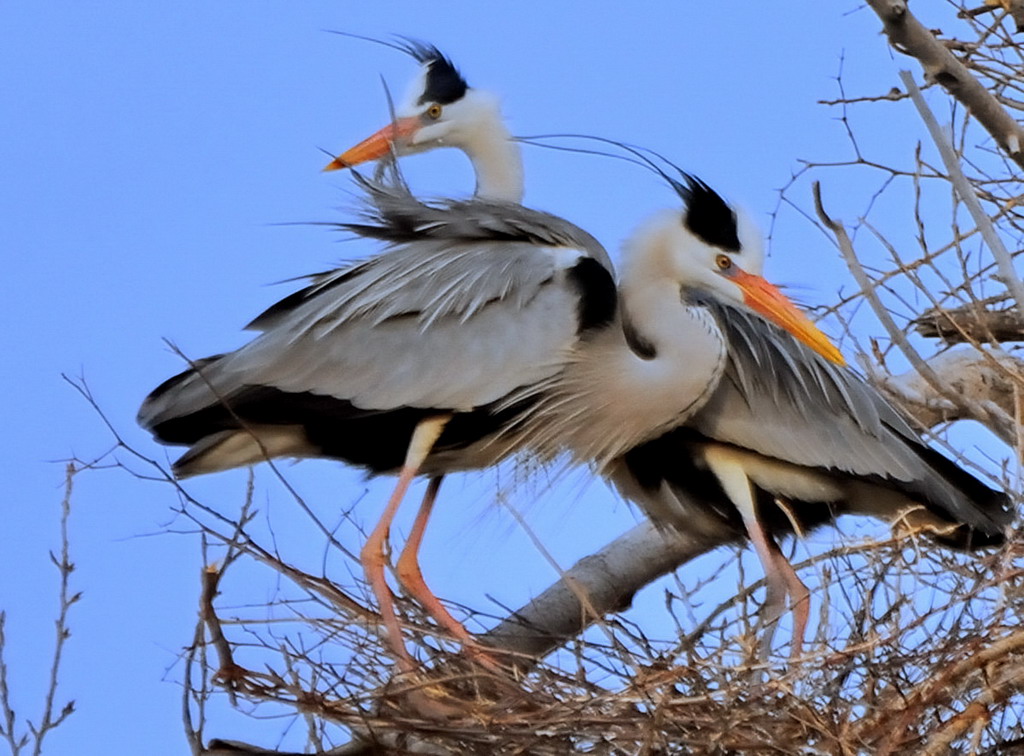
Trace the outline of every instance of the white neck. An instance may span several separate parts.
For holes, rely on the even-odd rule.
[[[683,302],[677,281],[665,278],[638,286],[623,281],[620,295],[622,355],[617,360],[617,374],[607,382],[615,384],[614,392],[635,398],[625,403],[631,407],[631,425],[637,434],[651,438],[660,433],[666,423],[673,426],[698,410],[709,398],[708,389],[716,384],[726,356],[724,340],[714,318],[705,308]]]
[[[671,223],[649,224],[626,245],[620,290],[620,325],[606,329],[580,346],[551,390],[544,397],[537,412],[546,427],[538,430],[543,455],[568,450],[577,461],[595,460],[600,467],[637,445],[676,427],[707,403],[720,377],[727,357],[725,341],[712,314],[701,306],[689,304],[681,299],[680,276],[672,270],[672,225],[679,226],[677,218]]]
[[[639,342],[648,345],[655,355],[647,362],[668,366],[683,376],[696,372],[693,337],[701,340],[701,331],[707,331],[705,310],[691,306],[682,300],[679,271],[676,259],[680,240],[678,212],[666,211],[641,226],[625,243],[621,262],[620,301],[623,328],[632,330]],[[650,380],[652,376],[636,375],[639,380]],[[635,390],[642,391],[644,386],[638,384]]]
[[[521,151],[518,143],[514,141],[504,124],[500,120],[487,130],[479,132],[476,138],[467,147],[466,152],[473,164],[476,176],[476,196],[480,198],[520,203],[524,195],[524,174]]]

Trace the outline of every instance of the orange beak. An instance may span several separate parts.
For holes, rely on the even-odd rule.
[[[761,277],[741,270],[734,266],[726,275],[740,287],[744,294],[744,302],[751,308],[788,332],[822,356],[835,364],[845,366],[846,362],[842,355],[825,334],[818,329],[779,289]]]
[[[417,116],[398,119],[376,132],[366,139],[337,157],[322,170],[330,171],[348,168],[369,161],[378,159],[389,153],[393,147],[411,138],[420,126],[420,120]]]

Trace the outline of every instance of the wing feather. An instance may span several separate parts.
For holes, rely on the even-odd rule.
[[[709,304],[729,344],[729,358],[719,390],[689,425],[713,439],[746,447],[765,455],[796,464],[834,469],[858,475],[877,474],[908,481],[916,467],[912,454],[898,453],[903,444],[893,444],[895,434],[917,442],[917,437],[906,422],[877,392],[849,369],[834,365],[781,329],[755,315],[722,303]]]
[[[346,226],[357,235],[388,241],[389,250],[377,257],[312,277],[307,286],[268,309],[249,325],[262,333],[246,346],[205,366],[202,378],[180,379],[174,390],[144,404],[140,420],[150,427],[169,417],[193,412],[246,386],[264,385],[288,392],[307,392],[345,400],[362,409],[423,408],[466,410],[502,399],[516,390],[551,377],[578,336],[582,293],[573,273],[580,260],[596,259],[607,272],[608,288],[614,286],[606,252],[594,239],[565,221],[515,205],[479,200],[429,205],[413,198],[406,190],[362,179],[367,195],[366,223]]]
[[[730,346],[725,375],[712,399],[686,426],[711,440],[731,444],[783,462],[849,475],[867,482],[887,482],[909,497],[945,512],[952,519],[991,534],[998,533],[1010,518],[1006,496],[992,490],[926,445],[898,411],[850,369],[834,365],[784,331],[757,316],[718,302],[711,306]],[[760,373],[766,363],[772,371]]]

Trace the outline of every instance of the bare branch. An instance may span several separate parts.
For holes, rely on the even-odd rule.
[[[579,634],[599,616],[626,609],[638,590],[689,561],[719,546],[735,540],[735,535],[727,531],[717,534],[689,533],[662,533],[649,522],[644,522],[613,541],[594,554],[582,559],[566,572],[564,577],[480,638],[486,644],[523,657],[529,665]],[[586,611],[578,595],[585,594],[594,612]]]
[[[1006,285],[1016,302],[1018,308],[1024,310],[1024,284],[1015,271],[1012,259],[987,215],[984,211],[973,189],[960,168],[960,160],[934,116],[909,72],[901,70],[900,75],[942,158],[954,187],[970,213],[985,242],[996,261],[999,268],[1001,281]]]
[[[869,4],[883,22],[885,31],[893,48],[918,60],[922,66],[928,79],[938,83],[967,108],[978,121],[996,140],[999,145],[1020,167],[1024,168],[1024,131],[995,98],[957,59],[910,11],[905,0],[868,0]]]
[[[3,716],[3,720],[0,724],[0,732],[7,742],[10,749],[11,756],[18,756],[23,748],[28,745],[29,737],[24,733],[18,736],[19,723],[15,712],[12,707],[10,691],[8,680],[8,670],[5,659],[6,643],[6,613],[0,610],[0,712]]]
[[[919,335],[929,338],[938,338],[950,345],[963,343],[1012,342],[1024,341],[1024,320],[1016,308],[1005,310],[985,310],[979,303],[953,308],[933,308],[927,311],[911,322]]]
[[[200,615],[207,628],[211,642],[218,655],[219,663],[217,676],[223,679],[229,679],[240,670],[234,660],[231,646],[225,637],[213,603],[218,593],[219,582],[223,572],[215,565],[210,564],[204,567],[201,574]]]
[[[61,505],[60,534],[61,549],[58,556],[51,552],[50,557],[60,576],[58,617],[55,623],[56,636],[44,701],[43,712],[38,725],[27,719],[24,725],[27,731],[18,736],[19,722],[13,707],[9,683],[9,672],[4,656],[7,649],[5,632],[6,614],[0,611],[0,718],[0,733],[7,742],[12,756],[17,756],[32,743],[32,756],[41,756],[44,743],[48,734],[61,725],[75,710],[75,701],[69,700],[57,711],[55,705],[59,684],[64,647],[70,635],[68,620],[70,609],[79,599],[81,594],[72,594],[70,590],[70,578],[74,568],[70,555],[68,523],[70,518],[73,480],[78,470],[72,462],[67,464],[65,478],[65,490]]]
[[[54,650],[42,719],[38,727],[34,727],[29,723],[35,737],[33,756],[40,756],[46,735],[61,724],[64,720],[74,712],[75,705],[73,700],[69,701],[55,714],[54,703],[59,683],[59,675],[64,647],[70,633],[67,622],[70,607],[80,599],[80,594],[71,595],[69,585],[74,566],[70,559],[68,523],[70,517],[73,480],[76,470],[74,463],[68,463],[66,467],[65,486],[65,494],[62,503],[60,524],[61,540],[61,549],[59,558],[51,554],[51,560],[58,570],[60,577],[59,599],[60,605],[56,626],[56,636]]]

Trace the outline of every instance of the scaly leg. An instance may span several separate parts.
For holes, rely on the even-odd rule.
[[[428,613],[442,627],[463,644],[473,643],[473,638],[461,623],[452,616],[424,581],[418,561],[418,554],[427,523],[431,513],[442,479],[439,475],[431,479],[408,539],[396,565],[397,578],[402,586]]]
[[[712,447],[704,452],[709,467],[719,480],[726,494],[740,513],[749,537],[765,571],[766,587],[765,603],[762,609],[765,633],[762,643],[762,658],[767,662],[778,621],[786,607],[785,598],[789,596],[794,618],[794,627],[790,656],[792,660],[800,656],[809,615],[809,592],[772,538],[766,533],[759,520],[751,483],[738,456],[729,450]]]
[[[396,565],[396,571],[399,582],[409,595],[415,599],[440,626],[446,630],[463,645],[464,651],[477,662],[495,672],[501,669],[497,662],[481,648],[475,639],[465,628],[446,608],[425,582],[419,564],[418,555],[425,529],[442,481],[441,475],[431,479],[405,546]]]
[[[388,541],[390,528],[404,495],[451,416],[442,416],[423,420],[415,428],[407,450],[405,461],[399,475],[397,483],[380,519],[361,550],[360,558],[367,580],[377,599],[389,646],[395,655],[401,672],[410,672],[416,670],[416,664],[405,647],[392,593],[387,584],[385,573],[386,562],[385,547]]]

